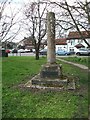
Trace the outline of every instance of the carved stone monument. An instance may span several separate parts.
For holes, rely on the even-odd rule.
[[[61,66],[57,64],[56,63],[55,47],[55,14],[53,12],[49,12],[47,15],[47,64],[42,67],[41,74],[40,74],[42,78],[59,78],[62,74],[61,70]]]
[[[62,66],[60,66],[60,65],[56,63],[55,47],[55,14],[53,12],[49,12],[47,15],[47,50],[48,48],[47,53],[47,62],[46,64],[42,66],[40,73],[41,74],[39,74],[32,78],[29,82],[25,84],[26,87],[41,88],[48,89],[46,88],[53,89],[58,89],[56,88],[60,89],[64,88],[65,89],[75,89],[75,85],[74,82],[69,81],[67,77],[65,76],[63,76],[62,71]]]
[[[50,11],[47,15],[47,45],[48,49],[47,54],[47,62],[50,64],[52,64],[56,63],[56,59],[55,50],[55,14],[51,12]]]

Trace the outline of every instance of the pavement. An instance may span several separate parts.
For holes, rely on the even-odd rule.
[[[58,58],[56,58],[56,59],[69,64],[73,65],[85,70],[89,70],[90,72],[90,70],[87,66],[80,64],[71,62]]]

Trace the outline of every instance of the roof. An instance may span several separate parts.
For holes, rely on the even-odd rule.
[[[81,34],[80,36],[79,32],[75,31],[74,32],[70,32],[67,39],[69,40],[70,39],[81,39]],[[86,38],[90,38],[90,31],[81,31],[83,37]]]
[[[26,38],[27,37],[23,37],[25,38],[20,41],[18,42],[21,43],[23,42],[25,44],[32,44],[32,38],[30,37]]]
[[[59,39],[55,39],[55,44],[58,45],[67,45],[67,39],[65,38],[57,38]],[[47,41],[46,41],[43,43],[47,45]]]
[[[85,46],[81,44],[78,44],[74,47],[79,48],[85,47]]]
[[[56,46],[57,45],[67,45],[67,41],[66,38],[58,38],[60,39],[55,39]]]

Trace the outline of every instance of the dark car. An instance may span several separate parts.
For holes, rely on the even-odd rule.
[[[12,52],[13,53],[18,53],[18,50],[17,49],[13,49]]]
[[[47,49],[43,49],[39,51],[40,55],[47,55]]]
[[[73,51],[69,51],[70,55],[74,55],[76,53]]]

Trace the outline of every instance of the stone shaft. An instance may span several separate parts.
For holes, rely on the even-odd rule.
[[[47,15],[47,48],[48,46],[47,55],[47,63],[51,64],[56,63],[56,59],[55,50],[55,14],[53,12],[49,12]]]

